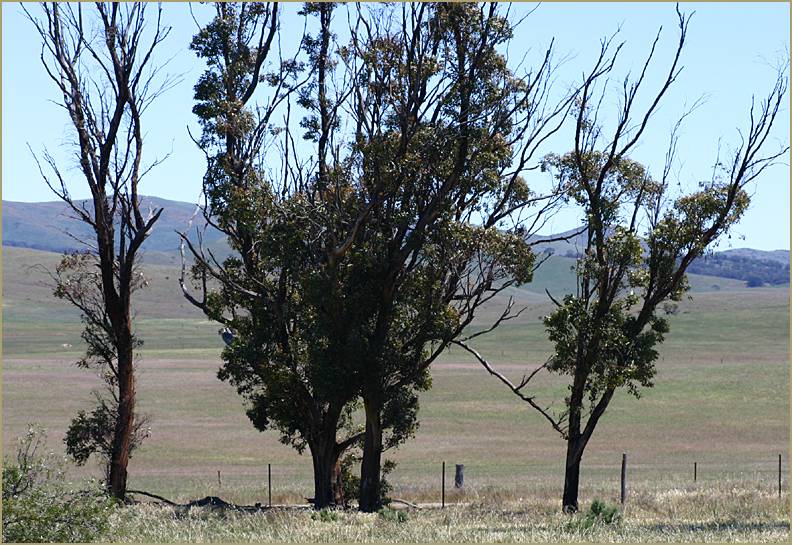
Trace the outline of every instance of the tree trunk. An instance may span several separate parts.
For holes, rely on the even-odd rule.
[[[567,452],[565,468],[565,477],[563,495],[562,501],[563,511],[570,514],[578,511],[578,499],[579,481],[581,457],[576,455],[578,448],[579,439],[570,437],[567,441]]]
[[[127,470],[134,427],[134,417],[136,392],[133,365],[133,349],[130,342],[118,350],[119,402],[113,440],[107,486],[110,496],[120,501],[125,501],[127,485]]]
[[[346,500],[344,492],[343,474],[341,468],[341,456],[340,453],[336,455],[335,463],[333,467],[333,472],[331,478],[331,483],[334,505],[340,507],[346,507]]]
[[[335,443],[330,444],[319,444],[311,445],[311,450],[314,473],[314,508],[318,510],[328,507],[344,507],[343,483],[340,465],[340,454]]]
[[[361,465],[361,480],[359,498],[359,510],[365,512],[374,512],[379,510],[382,506],[380,490],[381,486],[381,459],[383,448],[383,432],[381,422],[381,405],[364,398],[364,404],[366,416],[366,426],[364,439],[363,454]]]

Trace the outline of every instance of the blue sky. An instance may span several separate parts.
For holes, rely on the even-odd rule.
[[[774,67],[780,58],[787,58],[789,47],[789,5],[785,3],[681,3],[683,12],[694,12],[682,61],[685,69],[633,155],[656,173],[660,172],[670,130],[679,115],[702,95],[707,100],[685,123],[679,145],[679,180],[683,187],[693,188],[699,180],[708,179],[719,145],[725,150],[740,140],[736,129],[745,127],[752,94],[763,97],[774,80]],[[58,97],[39,60],[40,42],[18,4],[2,3],[2,115],[2,199],[18,201],[42,201],[53,200],[32,159],[28,144],[38,153],[45,147],[58,159],[74,182],[71,188],[75,198],[89,195],[74,165],[70,128],[64,111],[53,103]],[[639,71],[659,26],[664,26],[653,76],[662,77],[677,40],[676,15],[672,3],[545,3],[520,25],[510,48],[510,59],[520,59],[527,53],[527,62],[538,60],[553,37],[559,56],[569,57],[558,72],[559,82],[574,83],[593,61],[600,39],[621,27],[619,38],[626,43],[615,73],[622,78],[629,70]],[[187,136],[187,126],[198,129],[192,113],[192,87],[203,69],[187,46],[196,28],[185,4],[164,3],[165,22],[174,28],[159,52],[165,57],[174,56],[167,71],[182,75],[182,82],[153,104],[144,121],[149,162],[169,151],[172,156],[141,183],[141,192],[170,199],[197,202],[204,168],[203,155]],[[754,195],[750,211],[719,249],[745,246],[763,249],[789,248],[789,160],[767,171],[752,188]],[[299,4],[286,5],[282,26],[284,44],[303,29],[296,15]],[[789,108],[784,109],[771,147],[789,142]],[[572,213],[560,215],[544,229],[549,233],[573,227],[576,219]],[[572,145],[567,132],[549,142],[546,151],[565,152]],[[536,4],[515,4],[511,9],[516,19]],[[211,7],[194,5],[198,18],[210,17]],[[647,92],[656,87],[658,80],[647,81]],[[547,180],[528,180],[540,188]],[[610,111],[615,111],[616,99],[613,94]],[[27,4],[34,12],[38,6]]]

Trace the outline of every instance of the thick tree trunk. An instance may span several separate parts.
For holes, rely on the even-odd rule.
[[[119,393],[119,402],[117,410],[117,418],[114,432],[107,486],[110,496],[124,502],[127,486],[127,471],[134,427],[134,417],[136,392],[133,365],[133,350],[131,342],[119,349],[118,367],[119,381],[118,385]]]
[[[562,501],[563,511],[566,513],[574,513],[578,511],[578,498],[579,484],[580,466],[581,458],[576,455],[579,440],[573,439],[571,436],[567,441],[567,452],[565,468],[565,477]]]
[[[314,473],[314,508],[318,510],[328,507],[343,507],[345,503],[340,463],[340,455],[336,443],[330,444],[317,444],[311,446],[311,450]]]
[[[383,448],[383,432],[381,422],[381,404],[365,399],[364,404],[366,416],[366,425],[363,450],[363,456],[361,466],[361,479],[359,499],[359,510],[365,512],[374,512],[382,508],[381,497],[381,460]]]

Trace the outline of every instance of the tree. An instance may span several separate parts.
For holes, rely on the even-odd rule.
[[[599,119],[601,99],[596,98],[597,88],[612,71],[620,46],[610,55],[610,41],[604,41],[597,65],[585,79],[577,103],[574,149],[565,155],[547,155],[543,164],[565,188],[570,199],[585,212],[586,246],[576,265],[577,292],[553,301],[557,307],[543,321],[555,351],[551,358],[519,383],[513,383],[470,346],[459,342],[512,391],[542,414],[567,442],[563,507],[566,512],[577,511],[580,463],[587,444],[619,387],[639,398],[642,388],[652,387],[659,346],[669,331],[668,320],[657,313],[665,303],[679,300],[687,290],[686,269],[740,219],[750,201],[746,186],[787,151],[788,147],[762,154],[787,91],[787,79],[781,70],[772,89],[758,107],[752,100],[749,129],[727,162],[718,160],[714,175],[694,192],[673,194],[669,176],[678,140],[677,132],[685,113],[673,130],[661,179],[655,181],[644,166],[628,157],[662,99],[679,74],[679,61],[685,40],[689,19],[677,10],[680,34],[675,56],[660,89],[650,99],[648,108],[635,119],[636,99],[658,42],[659,32],[638,80],[624,82],[617,122],[608,137]],[[525,388],[541,369],[571,377],[564,413],[554,414],[543,408]]]
[[[215,4],[215,18],[194,37],[191,47],[209,66],[195,87],[195,111],[204,130],[198,145],[206,152],[208,166],[203,185],[206,201],[202,211],[207,223],[225,234],[235,254],[221,263],[199,243],[192,243],[185,233],[183,240],[195,261],[191,274],[201,295],[192,296],[184,273],[181,280],[185,296],[208,316],[226,327],[231,340],[223,352],[219,378],[231,382],[248,402],[247,415],[258,430],[279,429],[282,441],[301,452],[308,446],[314,467],[314,507],[344,504],[340,456],[362,436],[351,432],[339,440],[338,431],[349,426],[356,390],[354,382],[338,378],[349,376],[348,348],[340,341],[343,325],[354,316],[339,314],[338,302],[344,298],[334,274],[327,274],[317,258],[333,227],[346,220],[356,205],[350,194],[320,195],[302,179],[302,166],[290,154],[295,148],[288,116],[282,142],[284,179],[268,177],[264,165],[268,148],[283,129],[276,127],[273,117],[283,103],[289,116],[291,109],[290,97],[312,78],[321,78],[328,54],[315,52],[318,43],[329,41],[329,23],[324,17],[318,40],[305,34],[298,40],[295,56],[285,60],[273,45],[278,29],[278,4]],[[302,79],[303,63],[297,56],[303,47],[313,55],[310,74]],[[271,91],[264,105],[257,105],[254,98],[262,80]],[[330,6],[306,9],[329,14]],[[328,126],[320,149],[325,153]]]
[[[367,280],[369,317],[360,333],[366,340],[357,367],[366,420],[361,471],[360,509],[373,512],[381,506],[381,456],[388,443],[383,438],[389,404],[426,387],[429,367],[453,339],[459,338],[480,307],[511,286],[529,281],[536,263],[527,239],[557,203],[556,193],[539,196],[529,190],[523,178],[538,144],[558,130],[575,93],[550,104],[547,93],[553,70],[551,45],[537,68],[519,77],[508,68],[499,48],[506,47],[513,34],[511,25],[495,6],[432,4],[375,12],[367,19],[360,15],[352,34],[353,54],[362,64],[353,108],[362,190],[368,204],[365,217],[347,257]],[[511,317],[511,303],[493,327]]]
[[[364,439],[359,500],[362,510],[374,510],[381,504],[381,452],[407,439],[417,424],[418,392],[429,387],[429,365],[472,320],[476,309],[512,284],[529,280],[534,260],[526,239],[543,214],[558,204],[558,195],[538,196],[530,192],[521,176],[540,141],[558,129],[573,97],[549,105],[546,91],[553,67],[550,49],[537,70],[520,79],[506,70],[504,57],[494,50],[512,36],[506,20],[496,14],[497,7],[414,5],[355,8],[348,45],[338,46],[331,28],[335,5],[307,4],[301,13],[317,20],[317,33],[302,38],[306,77],[299,56],[277,62],[263,78],[272,88],[267,106],[249,110],[240,98],[253,96],[232,86],[256,81],[261,48],[240,49],[236,37],[256,36],[259,44],[266,43],[262,28],[254,34],[245,26],[242,7],[227,7],[192,43],[210,67],[196,87],[197,112],[205,128],[201,146],[209,146],[204,217],[227,235],[236,255],[220,263],[209,251],[183,237],[193,259],[192,280],[201,296],[192,296],[184,278],[186,296],[234,334],[224,353],[220,377],[233,383],[248,402],[248,415],[259,429],[278,428],[284,442],[312,451],[315,479],[315,508],[339,502],[340,454]],[[298,151],[291,122],[293,96],[304,113],[300,122],[305,142]],[[366,432],[354,428],[352,416],[361,398],[366,416]],[[267,149],[278,155],[279,167],[268,164]],[[275,126],[273,113],[280,107],[284,125]]]
[[[41,174],[52,191],[69,206],[76,219],[90,226],[96,240],[84,241],[86,251],[65,255],[53,276],[56,282],[55,295],[80,309],[85,327],[82,336],[88,346],[87,354],[77,365],[96,370],[107,384],[107,397],[99,397],[99,405],[90,418],[83,414],[72,422],[67,438],[69,450],[79,461],[98,450],[108,457],[107,488],[110,495],[119,500],[125,499],[128,461],[133,447],[143,438],[141,423],[136,414],[135,353],[142,342],[135,334],[131,313],[133,293],[146,283],[137,267],[140,249],[162,212],[162,208],[143,215],[137,185],[152,166],[144,166],[142,117],[149,105],[171,82],[158,77],[159,69],[153,65],[153,52],[170,31],[161,25],[161,12],[158,8],[153,30],[145,31],[148,7],[144,4],[96,4],[93,16],[84,16],[82,6],[42,4],[43,17],[38,19],[25,10],[43,40],[41,59],[47,73],[58,88],[75,133],[80,170],[90,190],[92,199],[84,203],[74,200],[54,159],[45,151],[44,158],[56,180],[51,179],[40,165]]]

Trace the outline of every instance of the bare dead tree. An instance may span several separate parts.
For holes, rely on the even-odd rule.
[[[95,235],[84,252],[66,255],[55,273],[57,295],[80,309],[85,327],[83,338],[88,346],[87,355],[78,365],[97,369],[108,387],[111,400],[100,402],[102,418],[91,422],[112,428],[112,439],[105,440],[108,466],[107,490],[112,497],[124,501],[127,485],[127,466],[132,448],[144,435],[136,415],[135,358],[141,342],[136,336],[131,311],[133,293],[146,282],[137,267],[141,247],[162,213],[162,208],[143,212],[138,189],[141,179],[161,160],[143,164],[144,135],[141,121],[149,105],[175,81],[163,76],[154,59],[155,51],[171,30],[162,24],[162,7],[143,4],[96,3],[90,10],[82,5],[43,3],[38,17],[22,7],[42,39],[41,61],[50,79],[57,86],[74,131],[79,168],[91,192],[91,200],[80,202],[71,197],[68,182],[53,157],[46,150],[43,155],[48,171],[39,162],[39,170],[50,189],[67,205],[77,220],[87,224]],[[93,450],[101,451],[100,441],[83,427],[85,441],[97,440]],[[79,426],[79,417],[72,425]],[[83,441],[82,447],[92,448]]]

